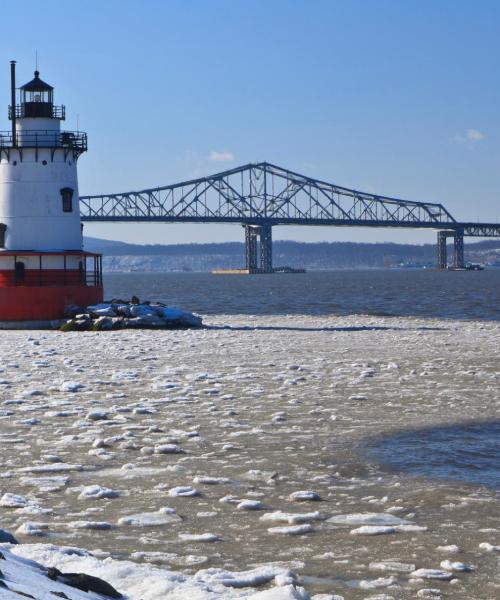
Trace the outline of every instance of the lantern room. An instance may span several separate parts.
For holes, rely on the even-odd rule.
[[[24,85],[20,87],[20,104],[15,106],[16,114],[16,118],[47,118],[65,120],[65,106],[54,106],[54,88],[40,78],[39,70],[34,72],[34,78]],[[12,118],[12,108],[10,106],[9,117]]]

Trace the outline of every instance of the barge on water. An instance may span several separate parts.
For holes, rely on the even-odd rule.
[[[275,267],[271,271],[263,269],[250,269],[246,268],[238,269],[216,269],[212,271],[212,274],[221,275],[244,275],[265,274],[269,274],[282,273],[289,274],[306,273],[306,270],[301,268],[283,267]]]

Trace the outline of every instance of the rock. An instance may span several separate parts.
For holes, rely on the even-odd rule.
[[[73,318],[85,311],[79,306],[74,304],[70,304],[72,305],[67,306],[64,312],[64,316],[68,318]]]
[[[63,573],[54,568],[49,568],[47,571],[47,575],[51,580],[60,582],[85,592],[91,592],[117,599],[124,597],[116,589],[102,579],[82,573]]]
[[[0,529],[0,543],[4,543],[17,544],[19,543],[12,534],[4,530]]]
[[[117,317],[116,313],[112,305],[107,303],[100,304],[94,305],[87,307],[87,311],[93,316],[102,317]]]
[[[101,330],[112,330],[115,324],[115,319],[111,318],[111,316],[100,316],[92,322],[92,330],[98,331]]]
[[[137,329],[142,328],[151,329],[198,327],[202,327],[202,318],[195,314],[172,307],[167,307],[160,303],[140,302],[137,297],[133,297],[131,301],[115,300],[90,306],[85,309],[72,305],[68,307],[66,316],[71,317],[60,326],[60,331],[99,331],[129,328]]]

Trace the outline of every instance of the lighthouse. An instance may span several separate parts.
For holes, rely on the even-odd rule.
[[[77,171],[78,158],[87,150],[87,135],[81,131],[61,131],[61,122],[65,120],[65,106],[54,105],[54,88],[40,78],[40,73],[35,71],[33,79],[16,90],[15,61],[11,61],[11,104],[9,108],[10,131],[0,131],[0,321],[48,321],[61,318],[69,305],[85,306],[102,302],[102,255],[83,251],[82,227],[80,218]]]

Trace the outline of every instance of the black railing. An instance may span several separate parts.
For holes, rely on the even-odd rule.
[[[15,118],[50,118],[62,120],[65,120],[65,105],[57,106],[44,102],[26,102],[21,104],[15,105]],[[8,112],[8,118],[11,120],[13,116],[13,108],[10,104]]]
[[[79,260],[77,268],[73,265],[69,266],[67,260],[69,255],[63,255],[63,267],[47,269],[44,261],[45,255],[38,255],[37,267],[26,268],[25,260],[25,256],[11,254],[14,268],[10,272],[10,279],[8,279],[10,285],[35,287],[66,286],[70,286],[81,285],[89,287],[93,287],[102,286],[103,281],[102,276],[102,256],[98,254],[83,254],[80,256],[76,255]]]
[[[63,131],[63,132],[47,130],[28,130],[17,132],[14,139],[11,131],[0,131],[0,149],[17,147],[30,148],[64,148],[74,150],[80,153],[87,151],[87,134],[82,132]]]

